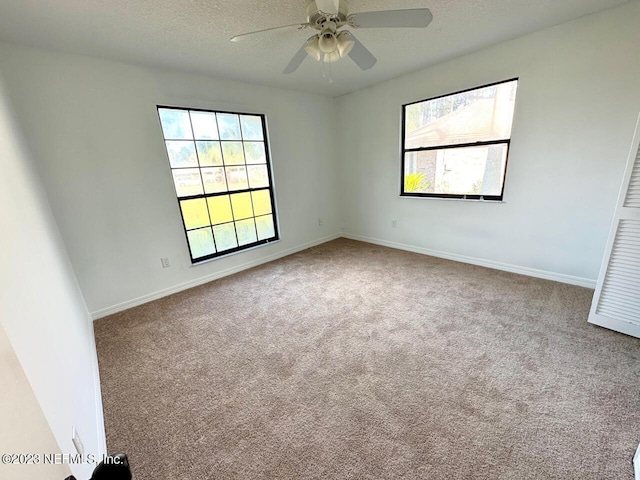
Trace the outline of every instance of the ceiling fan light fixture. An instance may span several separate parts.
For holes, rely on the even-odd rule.
[[[322,59],[323,53],[320,49],[318,44],[319,42],[319,38],[317,34],[307,40],[306,45],[305,43],[304,49],[308,55],[310,57],[317,61],[319,61]]]
[[[337,47],[340,58],[343,58],[347,56],[355,45],[355,41],[352,38],[351,34],[347,31],[342,31],[337,37]]]
[[[330,54],[336,50],[338,43],[335,33],[329,31],[325,31],[321,33],[318,43],[318,45],[321,51],[326,54]]]
[[[274,31],[296,27],[299,30],[310,28],[317,32],[300,47],[284,70],[284,74],[294,73],[308,56],[319,62],[332,63],[348,56],[363,71],[368,70],[376,64],[377,60],[373,54],[351,33],[347,31],[340,31],[343,27],[358,28],[425,28],[432,22],[433,16],[428,8],[411,8],[353,13],[349,13],[348,0],[307,0],[307,19],[305,23],[301,23],[269,28],[234,36],[230,40],[235,42]]]
[[[334,51],[330,53],[324,54],[323,58],[323,62],[326,63],[334,63],[341,59],[342,58],[339,53],[338,50],[334,50]]]

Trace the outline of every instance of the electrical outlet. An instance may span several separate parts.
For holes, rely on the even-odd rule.
[[[72,443],[73,443],[76,450],[81,456],[84,456],[84,447],[79,435],[75,427],[76,426],[72,426]]]
[[[394,219],[392,219],[391,223],[391,227],[394,228],[398,227],[397,226],[397,221]]]
[[[320,218],[318,220],[318,225],[319,227],[323,227],[323,220],[324,219]]]
[[[161,259],[161,263],[163,268],[169,268],[171,265],[168,257],[164,257],[162,258]]]

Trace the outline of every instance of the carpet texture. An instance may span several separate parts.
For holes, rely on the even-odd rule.
[[[95,323],[109,451],[128,453],[136,480],[182,479],[633,479],[632,457],[640,439],[640,341],[586,323],[592,290],[342,239],[101,319]]]

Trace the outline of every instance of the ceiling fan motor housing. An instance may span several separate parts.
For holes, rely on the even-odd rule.
[[[319,11],[315,1],[312,1],[307,8],[307,18],[311,28],[322,31],[324,28],[324,24],[328,21],[335,23],[335,30],[347,24],[348,8],[347,0],[341,0],[339,4],[339,11],[337,15],[328,15],[325,13]]]

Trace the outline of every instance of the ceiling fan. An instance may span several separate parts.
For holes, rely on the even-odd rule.
[[[282,73],[288,74],[297,70],[307,56],[325,63],[332,63],[348,56],[363,70],[368,70],[376,64],[377,60],[373,55],[349,30],[340,30],[346,27],[355,28],[372,28],[403,27],[424,28],[429,25],[433,18],[429,8],[378,11],[355,13],[349,13],[347,0],[315,0],[307,7],[307,22],[303,23],[276,27],[243,34],[232,37],[230,41],[237,42],[272,31],[297,27],[300,30],[311,28],[319,32],[310,37],[295,55]]]

